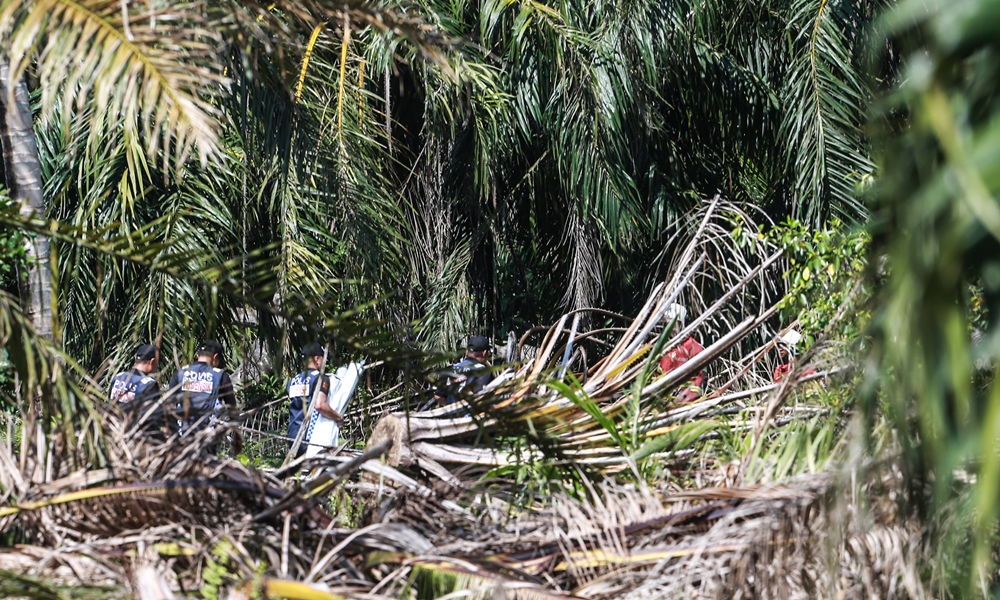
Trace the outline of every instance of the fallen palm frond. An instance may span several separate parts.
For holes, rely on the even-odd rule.
[[[503,467],[546,460],[594,467],[605,474],[636,467],[636,461],[654,456],[662,458],[706,435],[719,423],[711,419],[723,404],[791,393],[795,385],[761,385],[753,367],[765,353],[756,350],[773,346],[773,338],[761,332],[772,320],[779,301],[774,282],[779,281],[782,250],[759,245],[754,255],[745,257],[717,221],[718,198],[706,208],[700,226],[680,253],[665,281],[656,286],[640,312],[627,328],[602,330],[598,338],[578,329],[581,311],[570,312],[547,330],[532,361],[504,370],[481,393],[465,396],[455,404],[414,413],[392,413],[379,420],[368,443],[394,442],[387,462],[394,467],[416,465],[452,484],[457,482],[443,466],[458,464]],[[671,372],[661,373],[658,364],[660,357],[678,347],[692,335],[706,340],[705,349]],[[713,381],[724,381],[725,395],[698,392],[701,398],[680,401],[672,394],[700,372],[707,372]],[[598,339],[606,344],[604,356],[579,370],[571,368],[573,349]],[[742,257],[722,270],[711,266],[707,258],[718,252]],[[697,300],[699,293],[710,286],[722,290],[716,300],[706,306]],[[693,316],[687,325],[672,318],[681,298]],[[747,366],[741,358],[752,347],[754,359]],[[603,347],[592,343],[588,357]],[[495,442],[504,439],[516,439],[514,445]],[[527,448],[519,441],[524,439],[534,440]],[[716,334],[715,340],[707,344],[707,335]],[[747,341],[756,335],[756,344]]]
[[[431,573],[432,597],[462,590],[479,598],[485,589],[505,589],[515,580],[529,590],[543,580],[547,589],[587,598],[694,597],[698,598],[812,596],[820,590],[859,597],[923,596],[916,570],[917,558],[928,550],[920,544],[920,532],[892,502],[857,505],[870,489],[900,489],[900,475],[889,470],[874,469],[875,477],[844,488],[834,485],[830,474],[802,477],[785,483],[738,488],[713,488],[659,497],[645,490],[604,482],[587,501],[558,495],[539,509],[520,514],[513,521],[502,517],[489,529],[482,529],[493,513],[483,508],[499,500],[479,498],[480,530],[450,525],[451,513],[432,502],[408,500],[387,514],[387,518],[405,521],[426,536],[436,535],[439,557],[387,552],[369,553],[367,566],[373,574],[386,573],[376,589],[394,596],[429,573],[420,573],[418,566]],[[383,565],[398,565],[396,569],[378,570]]]
[[[858,481],[857,488],[837,489],[828,475],[811,476],[781,484],[736,489],[718,488],[661,497],[651,491],[604,481],[586,501],[560,494],[511,521],[496,497],[451,496],[480,515],[472,521],[440,501],[406,493],[396,496],[375,522],[358,530],[325,528],[326,545],[304,529],[295,537],[263,527],[265,568],[283,577],[258,579],[256,570],[264,564],[252,559],[248,526],[230,522],[224,536],[191,537],[181,544],[148,546],[144,555],[155,563],[202,560],[203,564],[228,565],[236,597],[248,597],[253,588],[266,590],[272,597],[307,598],[400,597],[408,588],[429,599],[459,592],[469,597],[494,597],[501,590],[512,598],[581,597],[596,598],[684,596],[689,597],[771,597],[828,589],[869,597],[922,596],[914,561],[923,551],[918,532],[891,502],[869,505],[863,517],[855,503],[872,485],[899,489],[899,472],[887,478]],[[168,535],[181,539],[184,531],[159,529],[87,547],[69,545],[60,551],[21,549],[26,559],[7,559],[18,554],[0,553],[0,564],[20,570],[42,564],[38,573],[54,579],[64,564],[74,564],[72,581],[121,580],[122,574],[83,555],[117,556],[113,549],[136,548],[137,541]],[[295,575],[295,559],[312,563],[310,571]],[[56,559],[47,567],[38,561],[48,553]],[[830,556],[837,566],[829,569]]]

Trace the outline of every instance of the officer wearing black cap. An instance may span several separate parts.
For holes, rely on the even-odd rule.
[[[295,439],[303,425],[305,413],[315,393],[317,401],[315,410],[320,414],[342,425],[342,416],[328,405],[328,396],[330,387],[329,378],[320,375],[324,354],[324,348],[319,343],[310,343],[303,350],[303,359],[306,364],[306,369],[289,380],[287,387],[289,399],[289,422],[287,437]],[[305,451],[305,446],[300,446],[300,453]],[[317,394],[316,388],[318,384],[320,387]]]
[[[223,349],[221,344],[214,340],[206,340],[198,347],[196,362],[181,367],[170,380],[169,387],[176,400],[175,408],[179,418],[178,426],[182,435],[197,425],[197,430],[207,426],[211,418],[224,404],[236,408],[236,400],[233,385],[228,373],[221,368],[223,361]]]
[[[134,356],[134,366],[129,370],[118,373],[112,380],[109,399],[127,413],[131,413],[135,408],[148,402],[156,403],[160,398],[160,388],[158,382],[149,375],[157,369],[159,354],[157,347],[151,344],[142,344],[136,350]]]
[[[457,395],[464,393],[477,393],[495,378],[489,365],[490,345],[486,337],[477,335],[470,338],[468,342],[465,358],[451,367],[451,371],[444,383],[435,392],[435,399],[442,404],[449,404],[457,401]]]

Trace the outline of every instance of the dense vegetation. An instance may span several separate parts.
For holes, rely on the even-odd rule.
[[[601,305],[614,312],[633,313],[665,267],[662,258],[670,225],[715,192],[776,222],[789,215],[815,227],[832,215],[857,224],[868,214],[855,190],[873,176],[869,145],[860,127],[875,92],[865,65],[871,60],[864,33],[876,7],[870,3],[786,2],[732,11],[725,3],[565,4],[552,8],[537,4],[385,6],[381,12],[415,20],[398,32],[369,23],[371,6],[344,21],[317,5],[258,14],[230,14],[226,6],[163,6],[179,18],[156,26],[136,15],[149,40],[132,50],[118,46],[115,54],[135,66],[163,51],[156,42],[171,33],[186,57],[182,64],[155,63],[174,79],[164,88],[151,71],[137,71],[136,82],[171,105],[173,96],[194,99],[164,134],[126,126],[130,99],[109,95],[118,69],[90,60],[73,67],[83,83],[95,68],[101,77],[74,96],[96,98],[95,108],[65,101],[61,69],[72,66],[70,40],[93,45],[118,44],[113,35],[89,41],[68,30],[76,13],[63,9],[47,25],[60,52],[12,57],[29,78],[37,71],[41,112],[36,120],[46,211],[66,225],[123,237],[158,223],[147,236],[204,265],[222,265],[248,255],[282,265],[273,284],[278,299],[295,295],[345,309],[377,300],[370,313],[399,330],[410,325],[424,346],[450,349],[472,330],[499,338],[549,322],[564,309]],[[140,339],[162,338],[168,352],[206,333],[245,346],[247,315],[223,298],[215,300],[93,249],[58,248],[67,349],[91,368]],[[47,5],[26,5],[8,18],[14,36],[34,35],[18,18],[40,18]],[[271,342],[277,334],[262,314],[249,338]],[[110,4],[99,4],[114,28],[125,26]],[[195,81],[177,71],[188,64],[201,69]],[[166,143],[179,131],[192,148]],[[211,163],[178,162],[191,151]],[[186,48],[206,35],[210,50]]]
[[[258,3],[82,0],[5,0],[0,7],[0,136],[4,155],[0,242],[0,343],[7,460],[0,520],[7,542],[66,540],[46,519],[16,518],[28,501],[50,502],[64,485],[101,486],[70,479],[76,472],[131,472],[117,482],[206,480],[194,465],[163,458],[186,452],[177,439],[138,458],[117,415],[102,405],[107,379],[141,341],[159,343],[166,363],[183,364],[204,337],[223,340],[247,409],[275,400],[305,341],[328,340],[335,361],[364,357],[373,363],[353,417],[352,443],[391,438],[393,467],[413,454],[415,477],[436,477],[462,491],[425,510],[448,523],[466,509],[481,517],[482,553],[520,573],[534,573],[532,560],[497,553],[508,527],[489,507],[502,502],[509,514],[578,512],[598,524],[618,499],[653,520],[665,507],[620,485],[722,503],[710,490],[776,484],[789,490],[717,509],[737,511],[807,496],[823,509],[784,509],[771,531],[832,526],[821,544],[849,546],[866,526],[898,542],[832,563],[811,562],[812,537],[754,538],[732,563],[669,561],[606,589],[593,586],[631,558],[551,559],[545,585],[582,595],[720,593],[734,583],[705,577],[691,588],[668,587],[669,572],[742,572],[761,555],[798,571],[791,589],[957,597],[994,595],[1000,507],[1000,396],[992,375],[1000,285],[996,103],[1000,4],[991,0],[877,2],[864,0],[509,2]],[[475,425],[441,448],[426,440],[417,450],[378,420],[426,406],[432,374],[468,335],[485,333],[514,360],[510,382],[474,405]],[[186,572],[220,590],[252,575],[316,574],[327,563],[303,521],[289,567],[289,521],[267,504],[243,509],[279,540],[234,551],[235,532],[218,538]],[[676,405],[650,359],[675,344],[676,325],[651,318],[646,308],[670,296],[705,318],[693,330],[708,344],[726,342],[705,366],[713,386],[695,410]],[[483,583],[412,555],[406,582],[383,566],[402,559],[367,553],[365,590],[428,597]],[[434,528],[403,509],[339,490],[322,507],[350,527],[367,501],[367,519],[401,518],[429,538]],[[791,384],[769,388],[775,337],[793,325],[806,336]],[[240,458],[248,486],[259,468],[281,461],[255,439]],[[747,594],[779,591],[760,572],[738,582]],[[780,560],[761,548],[790,541],[800,551]],[[457,528],[444,533],[439,549],[471,544]],[[343,571],[359,581],[359,554],[336,558]],[[759,388],[745,403],[723,408],[718,397]],[[637,558],[660,538],[617,545]],[[690,530],[670,550],[712,542]],[[12,576],[9,593],[35,594],[32,582]],[[824,385],[810,384],[807,367],[837,374]],[[87,531],[86,520],[71,514],[58,527]],[[478,454],[484,447],[517,459],[499,463]],[[449,471],[434,461],[443,454],[462,457]],[[158,514],[176,525],[189,515]]]

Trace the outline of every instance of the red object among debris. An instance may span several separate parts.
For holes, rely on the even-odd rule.
[[[773,373],[773,382],[777,383],[781,381],[790,374],[792,367],[791,363],[783,363],[776,366]],[[801,372],[800,377],[805,377],[815,373],[815,369],[806,369]]]
[[[660,369],[664,374],[673,371],[704,350],[703,346],[690,335],[676,347],[664,355],[659,362]],[[707,378],[703,370],[683,385],[677,397],[678,402],[689,402],[695,400],[703,395],[702,386]]]

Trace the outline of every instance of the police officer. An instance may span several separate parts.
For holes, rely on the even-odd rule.
[[[465,358],[451,367],[451,371],[443,384],[439,386],[435,392],[435,399],[441,404],[450,404],[457,401],[457,396],[462,393],[477,393],[493,380],[494,376],[489,362],[490,350],[490,344],[486,337],[477,335],[470,338],[468,342]]]
[[[159,354],[157,347],[151,344],[142,344],[135,351],[133,367],[129,370],[118,373],[112,380],[109,399],[127,413],[130,413],[137,407],[148,402],[157,402],[160,398],[160,388],[158,382],[149,375],[157,369]]]
[[[318,384],[320,386],[316,396],[317,402],[314,410],[324,416],[335,421],[339,425],[343,424],[342,416],[328,405],[329,383],[329,378],[321,375],[320,369],[323,361],[324,349],[320,344],[312,343],[307,345],[303,351],[303,358],[306,365],[306,369],[289,380],[287,387],[287,391],[289,398],[289,421],[287,437],[295,439],[303,425],[304,417]],[[305,445],[301,445],[299,451],[301,455],[305,450]]]
[[[221,368],[223,361],[223,349],[221,344],[214,340],[206,340],[198,347],[196,362],[182,367],[174,374],[169,383],[170,393],[174,395],[176,402],[175,407],[179,420],[177,425],[182,435],[209,426],[210,418],[226,405],[236,408],[236,400],[233,385],[228,373]]]

